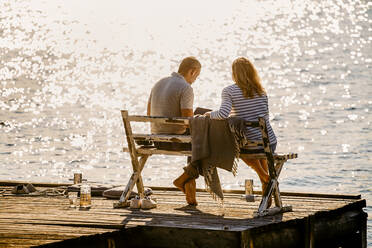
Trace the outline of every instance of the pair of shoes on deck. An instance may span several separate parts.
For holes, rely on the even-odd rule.
[[[32,193],[36,191],[36,188],[31,184],[23,185],[25,184],[18,184],[20,185],[16,185],[12,190],[11,193],[14,194],[27,194]]]
[[[147,210],[147,209],[151,209],[157,207],[157,203],[152,199],[148,196],[144,196],[146,197],[142,199],[138,196],[136,196],[136,197],[130,200],[130,206],[128,206],[132,209],[139,209],[139,208]]]

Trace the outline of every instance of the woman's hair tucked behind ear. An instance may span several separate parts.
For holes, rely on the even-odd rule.
[[[256,70],[252,63],[247,59],[243,57],[240,57],[233,62],[232,67],[232,75],[233,79],[242,91],[245,98],[252,98],[255,94],[260,95],[264,95],[266,93],[260,82],[260,79]]]

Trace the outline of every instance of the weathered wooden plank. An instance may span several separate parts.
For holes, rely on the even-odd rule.
[[[137,151],[139,154],[146,155],[160,154],[167,155],[174,155],[191,156],[191,151],[174,151],[162,150],[154,148],[138,148]],[[123,150],[124,152],[128,152],[129,151],[128,148],[124,147]]]
[[[149,134],[133,134],[133,138],[136,140],[146,140],[150,141],[167,142],[188,143],[192,142],[191,141],[191,136],[189,135],[175,135]]]
[[[127,117],[129,121],[138,122],[149,122],[161,124],[183,125],[187,125],[189,124],[189,120],[188,117],[169,117],[151,116],[131,115]]]

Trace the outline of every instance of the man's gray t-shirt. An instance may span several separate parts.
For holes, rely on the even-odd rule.
[[[193,109],[193,103],[194,97],[193,90],[190,84],[186,82],[182,75],[177,73],[173,72],[170,77],[163,78],[155,84],[151,91],[149,100],[151,104],[151,116],[181,117],[181,109]],[[161,134],[181,134],[185,132],[186,128],[182,126],[178,126],[172,125],[151,123],[151,129],[152,133]]]

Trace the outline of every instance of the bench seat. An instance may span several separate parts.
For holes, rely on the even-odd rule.
[[[153,146],[149,146],[147,147],[141,147],[137,148],[137,152],[138,154],[149,155],[155,154],[172,155],[180,156],[181,155],[189,156],[193,155],[191,150],[178,151],[174,151],[157,149],[157,148]],[[281,154],[283,153],[274,153],[273,156],[275,160],[285,160],[297,158],[298,155],[295,153]],[[257,159],[263,159],[267,158],[265,153],[256,153],[252,154],[248,153],[242,153],[239,155],[246,157],[246,158]],[[129,148],[125,147],[124,146],[123,151],[124,152],[129,152]]]

